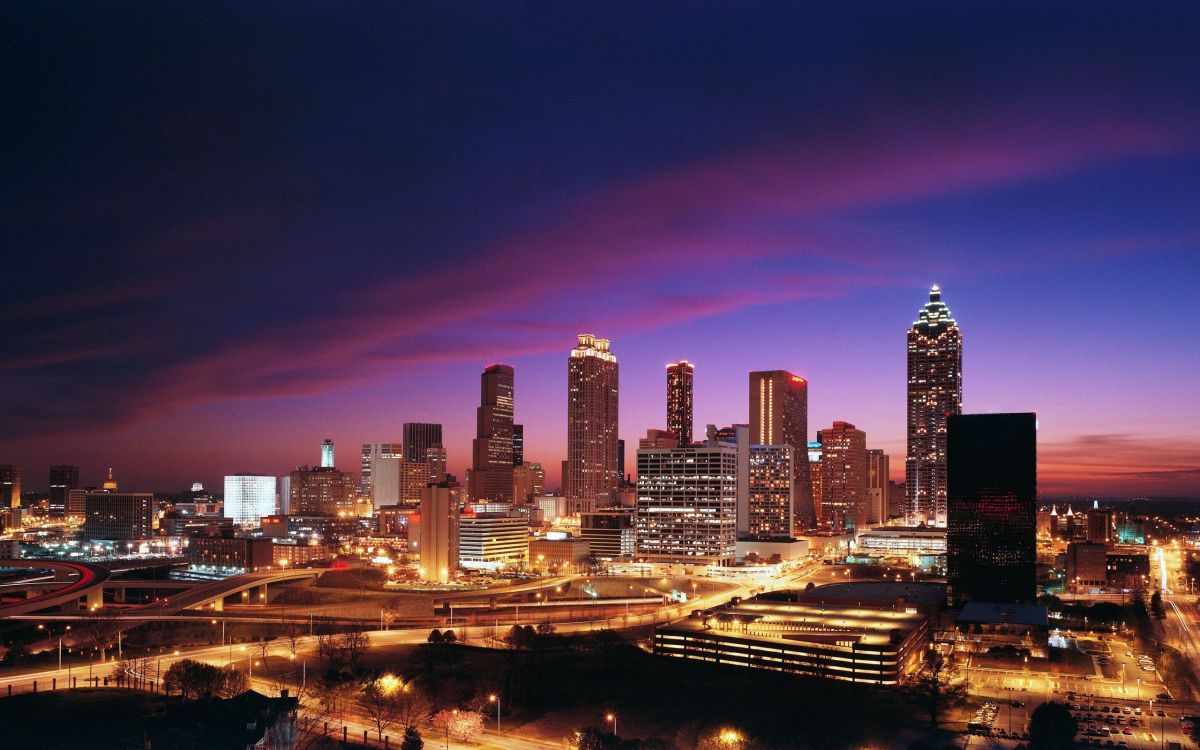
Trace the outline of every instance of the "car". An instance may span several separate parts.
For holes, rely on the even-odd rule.
[[[1110,707],[1106,705],[1106,706],[1101,707],[1100,711],[1103,713],[1107,713],[1110,711]]]
[[[1155,672],[1155,667],[1151,665],[1144,664],[1140,666],[1142,670],[1148,672]]]
[[[1132,735],[1133,733],[1131,729],[1127,727],[1125,727],[1122,731],[1123,734],[1128,735]]]
[[[1158,709],[1155,715],[1159,717],[1165,717],[1165,713],[1162,709]]]
[[[1156,699],[1163,701],[1167,701],[1171,698],[1169,694],[1164,692],[1161,692],[1156,695]]]
[[[1133,656],[1132,652],[1131,652],[1128,651],[1124,653],[1124,656],[1128,657],[1132,657]]]
[[[1122,712],[1127,715],[1132,713],[1131,707],[1125,706],[1123,707],[1122,708]]]
[[[1135,714],[1140,716],[1143,712],[1142,707],[1138,706],[1134,708],[1134,712]]]

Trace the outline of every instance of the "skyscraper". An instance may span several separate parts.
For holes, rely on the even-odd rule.
[[[524,461],[524,438],[523,425],[519,424],[513,424],[513,467],[520,466]]]
[[[1036,415],[1028,413],[953,415],[948,420],[947,441],[948,483],[947,578],[951,597],[955,604],[970,600],[1014,603],[1036,599]]]
[[[477,410],[477,436],[473,442],[473,458],[471,478],[471,499],[478,502],[511,502],[513,487],[513,423],[514,401],[514,370],[510,365],[494,364],[486,367],[481,376],[481,404]]]
[[[442,446],[442,425],[437,423],[403,423],[403,442],[406,460],[416,462],[430,460],[427,453],[430,448]]]
[[[321,446],[321,468],[332,468],[335,466],[334,457],[334,444],[332,440],[327,438],[323,442]]]
[[[611,498],[621,479],[618,454],[618,406],[619,372],[616,356],[610,351],[610,341],[587,333],[578,335],[578,344],[570,353],[568,360],[567,451],[565,487],[567,497],[588,500]]]
[[[513,492],[513,503],[527,503],[537,496],[543,495],[545,491],[545,473],[541,464],[536,462],[522,464],[513,468],[514,487]]]
[[[793,476],[797,462],[794,457],[795,449],[789,445],[755,445],[750,448],[748,463],[748,534],[757,537],[776,538],[791,537],[795,530],[795,508],[794,495],[797,489]]]
[[[874,524],[882,523],[888,520],[889,476],[890,459],[882,449],[867,449],[867,524]]]
[[[866,523],[867,456],[865,432],[846,422],[834,421],[832,427],[821,429],[822,457],[822,478],[823,494],[821,503],[822,523],[834,529],[862,529]]]
[[[459,506],[456,489],[445,483],[427,485],[422,491],[419,509],[420,526],[418,535],[418,543],[421,566],[420,570],[422,579],[446,583],[459,565]]]
[[[355,481],[352,474],[329,467],[310,468],[301,467],[290,473],[288,488],[289,492],[288,513],[296,515],[352,516],[354,512]]]
[[[374,464],[382,458],[402,457],[402,447],[400,443],[393,442],[391,443],[368,443],[362,445],[360,464],[360,484],[363,494],[368,497],[375,497],[372,493],[373,469]]]
[[[793,477],[798,487],[794,495],[797,506],[795,515],[798,525],[808,527],[815,519],[808,464],[804,459],[807,449],[807,406],[808,384],[805,379],[783,370],[749,372],[749,389],[751,440],[752,445],[788,445],[793,447],[793,459],[797,465]]]
[[[664,449],[638,449],[638,461],[636,530],[636,555],[649,561],[704,564],[732,564],[736,553],[737,495],[737,447],[716,442],[710,445]]]
[[[20,507],[21,493],[21,473],[19,465],[9,464],[0,464],[0,509],[15,508]]]
[[[923,523],[946,526],[947,458],[947,418],[962,411],[962,335],[948,308],[941,300],[941,289],[935,284],[931,289],[929,301],[919,312],[918,319],[907,332],[907,444],[906,467],[907,499],[906,522],[909,526]]]
[[[51,465],[49,469],[49,511],[51,516],[60,517],[65,515],[69,491],[80,487],[79,467],[70,465]]]
[[[694,365],[685,360],[667,365],[667,385],[666,394],[667,416],[667,429],[675,434],[681,447],[692,444],[693,424],[693,383]]]
[[[236,524],[242,526],[254,526],[259,524],[262,517],[276,514],[276,476],[255,476],[240,474],[224,477],[224,514]]]

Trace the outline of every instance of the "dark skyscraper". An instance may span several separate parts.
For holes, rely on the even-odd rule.
[[[49,469],[49,511],[51,516],[58,517],[65,515],[69,490],[80,488],[79,473],[79,467],[70,465],[52,465]]]
[[[793,458],[797,465],[793,477],[797,485],[795,496],[797,506],[795,517],[798,525],[806,528],[815,521],[811,482],[808,462],[802,459],[807,455],[807,406],[808,384],[805,379],[785,370],[749,372],[750,432],[752,445],[791,445]]]
[[[946,426],[948,417],[962,413],[962,335],[948,308],[941,300],[941,289],[934,284],[927,304],[920,310],[918,319],[907,332],[907,443],[906,472],[907,494],[906,523],[913,525],[923,523],[946,526],[947,457]]]
[[[563,479],[567,498],[593,500],[599,498],[611,498],[621,479],[618,456],[618,411],[619,371],[616,357],[610,350],[610,341],[590,334],[579,334],[577,346],[570,352],[568,363],[567,453],[566,474]]]
[[[948,478],[947,576],[951,597],[956,604],[971,600],[1014,603],[1036,599],[1036,415],[1027,413],[955,415],[948,419],[947,446]]]
[[[667,384],[666,393],[667,415],[667,429],[675,434],[681,447],[692,444],[693,424],[693,383],[694,365],[685,360],[667,365]]]
[[[473,442],[473,456],[471,480],[471,498],[476,501],[511,502],[513,490],[514,440],[514,369],[509,365],[496,364],[486,367],[481,377],[481,404],[477,410],[477,436]]]
[[[403,423],[403,449],[405,460],[412,462],[428,461],[428,449],[442,446],[442,425],[435,423]]]
[[[19,465],[7,464],[0,464],[0,509],[15,508],[20,507],[21,491],[21,473]]]
[[[513,424],[513,466],[520,466],[524,461],[524,457],[523,448],[524,442],[523,425],[517,424]]]

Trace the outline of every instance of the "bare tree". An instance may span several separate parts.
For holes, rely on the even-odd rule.
[[[338,641],[341,648],[346,655],[353,669],[358,669],[359,656],[370,647],[370,638],[360,625],[356,625],[352,629],[342,633],[338,637]]]
[[[968,689],[965,680],[960,680],[957,665],[953,659],[946,656],[931,647],[925,654],[920,668],[907,681],[917,700],[927,710],[932,728],[938,728],[942,716],[948,708],[961,703],[966,700]]]

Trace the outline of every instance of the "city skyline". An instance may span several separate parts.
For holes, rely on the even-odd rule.
[[[101,8],[18,10],[12,19],[14,54],[29,73],[17,83],[10,161],[18,185],[5,235],[13,252],[0,379],[0,462],[20,465],[26,490],[46,490],[50,465],[77,465],[86,486],[114,465],[129,489],[184,490],[196,479],[215,491],[226,474],[277,475],[317,461],[314,445],[331,436],[339,446],[339,468],[353,472],[361,443],[393,441],[404,422],[443,423],[451,473],[469,467],[479,369],[498,360],[515,366],[526,460],[543,464],[554,487],[567,444],[562,356],[580,331],[609,336],[622,361],[621,430],[627,468],[646,428],[663,428],[662,365],[685,358],[696,365],[694,425],[746,423],[745,373],[783,368],[809,381],[809,427],[845,420],[865,430],[899,479],[905,453],[904,331],[931,284],[939,283],[970,341],[964,348],[964,412],[1037,412],[1040,490],[1047,494],[1200,496],[1200,437],[1195,400],[1200,250],[1200,79],[1189,22],[1116,4],[1097,10],[1062,4],[1019,15],[1002,8],[882,7],[862,18],[848,9],[697,8],[686,14],[627,6],[547,9],[542,27],[496,8],[482,25],[470,10],[357,9],[331,31],[320,13],[205,7],[190,18],[167,6],[132,15]],[[264,23],[281,33],[263,44]]]

